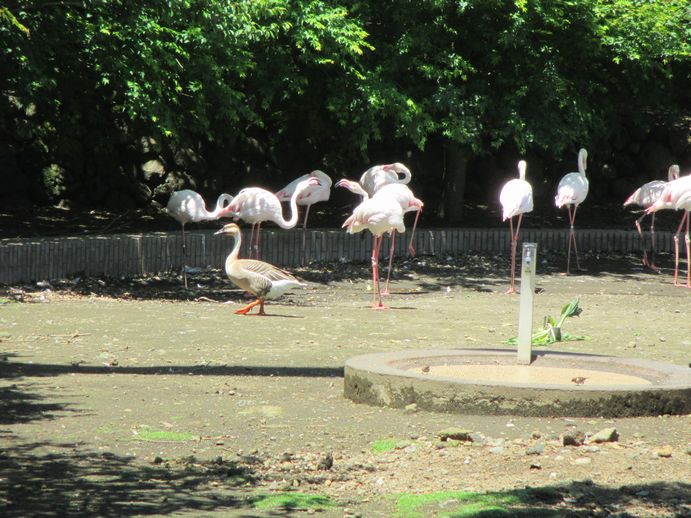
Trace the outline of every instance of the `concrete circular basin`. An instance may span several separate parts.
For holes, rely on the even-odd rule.
[[[620,417],[691,413],[691,368],[650,361],[588,354],[566,353],[547,350],[533,351],[533,360],[530,365],[517,365],[515,350],[497,349],[429,349],[370,354],[350,358],[345,365],[344,395],[353,401],[375,405],[402,408],[414,403],[420,409],[453,413],[537,416],[589,416]]]

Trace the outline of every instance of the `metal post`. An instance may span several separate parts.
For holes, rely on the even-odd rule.
[[[521,277],[518,337],[517,364],[528,365],[532,362],[532,344],[531,340],[532,334],[533,310],[533,305],[535,286],[535,277],[537,258],[537,243],[523,243],[522,250]]]

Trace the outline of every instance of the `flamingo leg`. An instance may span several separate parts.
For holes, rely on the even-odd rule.
[[[303,243],[302,264],[304,265],[305,260],[306,256],[306,227],[309,213],[311,206],[312,205],[307,205],[302,228],[302,239]]]
[[[567,254],[567,267],[566,274],[568,275],[570,272],[570,262],[571,246],[573,242],[574,251],[576,259],[576,269],[581,271],[578,255],[575,233],[574,225],[576,214],[577,209],[577,205],[575,205],[572,213],[570,205],[567,205],[567,209],[570,223],[569,242]]]
[[[261,222],[259,222],[255,225],[257,225],[257,229],[255,239],[255,247],[254,245],[255,253],[255,258],[259,260],[260,250],[259,246],[260,244],[260,230]]]
[[[691,289],[691,271],[690,267],[691,247],[691,238],[689,232],[689,226],[691,218],[689,211],[687,209],[686,214],[686,232],[685,236],[686,252],[686,262],[687,272],[686,287]]]
[[[414,257],[416,253],[416,251],[413,245],[414,241],[414,236],[416,228],[421,211],[421,209],[419,209],[416,213],[416,214],[413,226],[411,233],[411,237],[409,242],[408,249],[410,255]]]
[[[513,218],[509,218],[510,222],[511,246],[512,253],[511,258],[511,285],[509,289],[504,293],[508,294],[512,294],[516,293],[515,286],[515,272],[516,260],[517,244],[522,218],[522,214],[519,214],[518,220],[515,232],[515,234],[513,230]]]
[[[674,239],[675,257],[675,267],[673,281],[674,286],[678,286],[678,278],[679,256],[679,234],[680,234],[685,222],[687,223],[687,236],[688,234],[688,221],[689,213],[690,212],[686,211],[681,220],[681,221],[673,238]],[[687,272],[688,270],[688,256],[687,254]]]
[[[659,272],[659,268],[655,264],[656,239],[655,234],[654,226],[655,220],[655,213],[653,212],[652,214],[650,230],[651,242],[651,248],[650,261],[648,265],[650,268],[656,272]]]
[[[188,285],[186,268],[187,260],[187,251],[186,242],[185,227],[183,222],[182,227],[182,236],[183,258],[183,265],[182,265],[184,284],[184,288],[187,289]]]
[[[392,263],[394,254],[395,242],[396,230],[391,229],[390,238],[390,247],[389,254],[388,267],[387,278],[384,291],[383,290],[382,295],[387,296],[389,295],[389,286],[392,267]]]
[[[260,315],[264,315],[263,300],[258,298],[245,306],[235,311],[235,314],[247,315],[250,310],[255,306],[260,305],[260,310],[258,314]]]
[[[373,284],[373,309],[385,309],[382,300],[379,282],[379,276],[378,259],[382,240],[382,236],[375,236],[374,238],[372,256]]]
[[[251,232],[250,237],[248,243],[248,248],[247,253],[248,257],[252,257],[253,250],[254,236],[256,228],[256,223],[253,223],[251,227]]]
[[[640,223],[642,221],[646,214],[643,214],[641,217],[635,220],[635,225],[640,238],[641,246],[643,253],[642,264],[645,266],[650,266],[647,256],[647,254],[644,237]],[[654,213],[653,216],[654,218]]]

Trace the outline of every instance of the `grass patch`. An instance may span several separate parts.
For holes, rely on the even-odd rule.
[[[373,453],[382,453],[394,450],[395,449],[400,449],[404,448],[410,444],[410,442],[405,440],[398,439],[392,438],[383,439],[375,440],[372,444],[371,449]]]
[[[326,496],[293,492],[280,493],[264,495],[260,495],[250,498],[250,504],[255,508],[261,510],[281,509],[298,510],[296,509],[304,510],[313,509],[317,510],[331,508],[335,507],[335,504]]]
[[[435,493],[419,494],[402,493],[396,497],[396,517],[401,518],[423,518],[427,517],[448,518],[467,518],[480,517],[484,518],[518,516],[546,516],[541,509],[517,509],[513,506],[523,504],[525,499],[530,499],[528,492],[522,491],[480,493],[456,491],[444,491]]]
[[[184,442],[188,441],[199,440],[199,436],[186,432],[158,431],[147,427],[143,427],[134,431],[135,436],[137,440],[157,442]]]

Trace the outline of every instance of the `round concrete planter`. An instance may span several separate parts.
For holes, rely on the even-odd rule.
[[[414,350],[364,355],[349,359],[345,366],[344,395],[353,401],[375,405],[402,408],[414,403],[419,409],[452,413],[537,416],[585,416],[622,417],[651,415],[691,413],[691,370],[685,367],[649,361],[596,355],[567,353],[544,350],[535,352],[530,366],[516,365],[516,351],[487,349],[449,349],[445,350]]]

